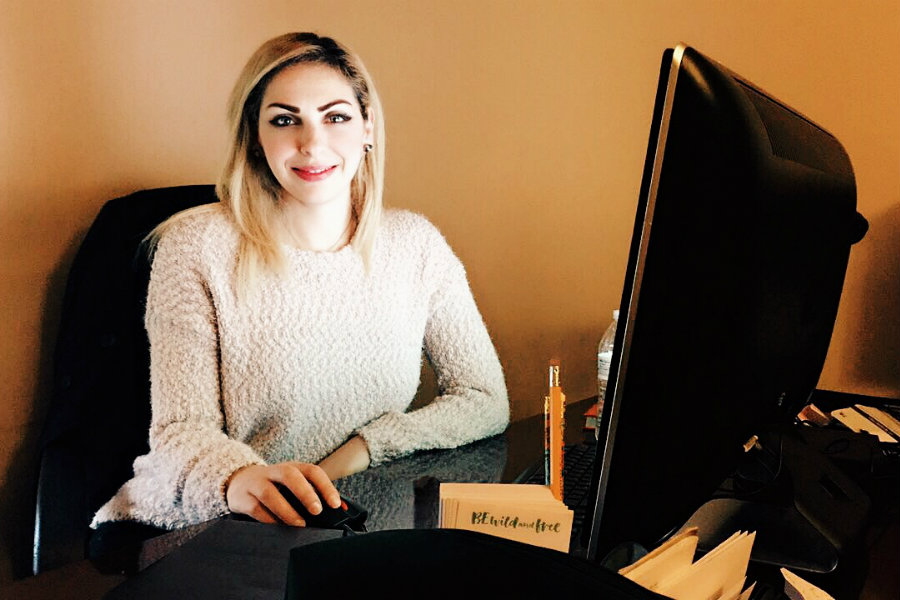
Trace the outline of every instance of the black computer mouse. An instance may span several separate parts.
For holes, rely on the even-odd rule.
[[[341,505],[338,509],[330,507],[326,502],[322,501],[323,511],[316,515],[312,515],[309,511],[286,486],[276,483],[276,488],[306,522],[307,526],[328,529],[341,529],[362,532],[367,531],[364,524],[368,515],[367,510],[351,500],[341,495]]]

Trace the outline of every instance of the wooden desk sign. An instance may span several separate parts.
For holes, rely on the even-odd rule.
[[[573,512],[553,496],[549,487],[540,485],[512,484],[483,484],[441,483],[440,490],[439,527],[474,531],[568,553],[573,517]]]

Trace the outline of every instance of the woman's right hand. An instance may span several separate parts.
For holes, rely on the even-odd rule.
[[[275,483],[280,483],[286,487],[295,495],[311,514],[319,514],[322,509],[320,498],[333,508],[340,507],[340,495],[324,470],[310,463],[287,462],[270,465],[251,465],[243,467],[233,473],[226,484],[226,499],[228,507],[232,512],[245,514],[263,523],[281,523],[297,526],[304,526],[305,522],[276,488]]]

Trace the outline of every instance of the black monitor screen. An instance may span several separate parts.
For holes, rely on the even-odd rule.
[[[681,46],[664,54],[621,305],[607,394],[601,421],[594,479],[595,504],[587,536],[588,555],[600,559],[617,544],[634,541],[650,548],[683,523],[737,465],[745,442],[765,424],[791,420],[813,392],[824,362],[835,319],[851,244],[861,236],[854,177],[848,156],[833,135],[692,48]]]

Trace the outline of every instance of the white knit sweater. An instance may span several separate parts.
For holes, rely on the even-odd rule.
[[[318,462],[356,433],[368,443],[372,466],[417,450],[458,446],[503,431],[509,420],[507,392],[498,358],[472,296],[463,267],[439,232],[424,217],[405,211],[385,211],[368,275],[358,254],[349,247],[333,253],[302,251],[286,247],[288,269],[284,276],[262,275],[255,302],[238,303],[234,286],[238,233],[225,210],[217,210],[187,217],[171,228],[161,240],[154,260],[147,301],[146,325],[151,345],[151,402],[150,452],[134,461],[134,476],[95,515],[92,526],[108,521],[131,519],[170,529],[196,523],[227,513],[223,484],[236,469],[249,464],[289,461]],[[406,413],[418,387],[423,347],[434,368],[441,395],[425,407]]]

